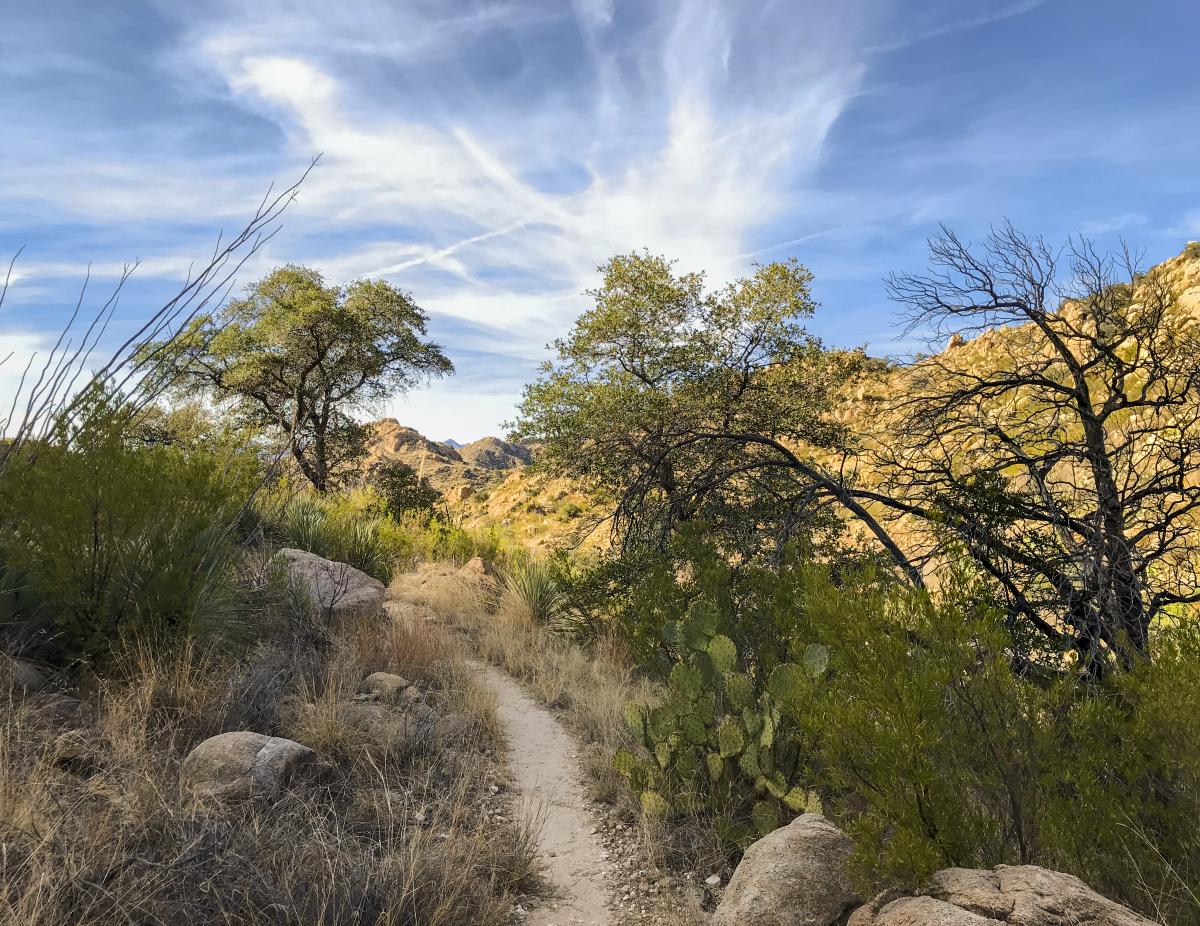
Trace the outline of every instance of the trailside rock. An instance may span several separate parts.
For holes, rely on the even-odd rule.
[[[404,690],[411,684],[401,676],[381,671],[373,673],[365,678],[361,685],[360,690],[378,700],[393,703],[397,703],[402,700]]]
[[[40,690],[48,685],[48,677],[36,666],[27,660],[5,656],[0,656],[0,690],[9,691],[19,695],[26,695]]]
[[[1037,866],[998,866],[991,871],[964,869],[946,869],[935,874],[928,894],[964,909],[1007,922],[1029,926],[1150,926],[1151,921],[1098,893],[1077,877]]]
[[[830,926],[841,918],[847,909],[859,902],[846,871],[846,865],[853,848],[851,840],[820,814],[804,814],[785,826],[756,841],[747,848],[711,921],[712,926]]]
[[[496,570],[486,561],[482,557],[476,556],[467,562],[459,571],[460,575],[477,581],[494,580],[496,576]]]
[[[846,926],[947,926],[997,926],[1001,921],[985,917],[929,896],[910,897],[906,896],[880,904],[873,903],[859,908],[850,916]]]
[[[1017,926],[1153,926],[1151,921],[1102,896],[1076,877],[1036,866],[998,866],[992,870],[946,869],[935,874],[925,896],[892,899],[886,895],[855,911],[847,926]]]
[[[315,758],[313,750],[291,740],[247,731],[238,731],[221,734],[203,741],[190,752],[181,766],[181,786],[195,797],[229,801],[255,797],[273,797],[285,786],[297,769]]]
[[[332,561],[302,550],[286,548],[280,550],[276,559],[286,564],[290,576],[308,595],[314,606],[336,618],[352,613],[372,613],[382,606],[386,590],[382,582],[348,564]]]

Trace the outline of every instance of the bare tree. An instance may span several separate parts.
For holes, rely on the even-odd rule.
[[[1175,609],[1200,601],[1200,536],[1194,527],[1200,496],[1200,324],[1178,305],[1170,282],[1161,270],[1143,273],[1127,248],[1116,257],[1099,254],[1087,240],[1073,240],[1062,253],[1005,225],[974,250],[945,228],[931,243],[931,271],[894,276],[888,282],[890,294],[907,308],[909,324],[942,336],[1006,328],[983,345],[948,350],[911,367],[892,409],[896,423],[874,455],[884,493],[858,489],[855,495],[933,527],[934,544],[921,552],[944,562],[957,551],[970,557],[1005,601],[1013,627],[1035,631],[1034,643],[1075,652],[1093,673],[1114,657],[1127,664],[1148,651],[1151,623]]]

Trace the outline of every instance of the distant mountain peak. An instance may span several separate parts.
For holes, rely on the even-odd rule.
[[[442,443],[453,448],[457,450],[466,445],[452,438],[449,438],[442,441]]]

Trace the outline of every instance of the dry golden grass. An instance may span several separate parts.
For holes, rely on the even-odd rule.
[[[95,716],[66,720],[44,698],[7,702],[0,737],[0,925],[83,924],[429,924],[435,926],[507,923],[514,893],[536,874],[532,836],[518,825],[487,816],[488,782],[497,777],[494,711],[487,695],[475,689],[435,629],[366,619],[337,630],[322,651],[264,647],[239,661],[190,647],[165,656],[144,648],[121,657],[118,675],[94,681],[84,695]],[[245,728],[304,740],[313,727],[301,704],[315,702],[317,714],[350,694],[365,675],[377,670],[394,671],[419,684],[436,710],[466,717],[447,739],[436,725],[403,749],[367,749],[350,727],[329,727],[316,747],[322,759],[299,776],[279,799],[200,811],[178,791],[178,766],[191,747],[217,732]]]

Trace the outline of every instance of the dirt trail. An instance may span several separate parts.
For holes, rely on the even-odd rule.
[[[532,926],[615,926],[616,920],[608,904],[608,893],[603,878],[606,865],[593,821],[585,801],[585,786],[573,755],[579,746],[550,713],[528,696],[507,674],[497,668],[477,663],[475,667],[496,695],[498,717],[504,729],[509,748],[509,762],[515,786],[520,790],[522,812],[540,825],[539,845],[554,899],[532,911],[524,922]]]

